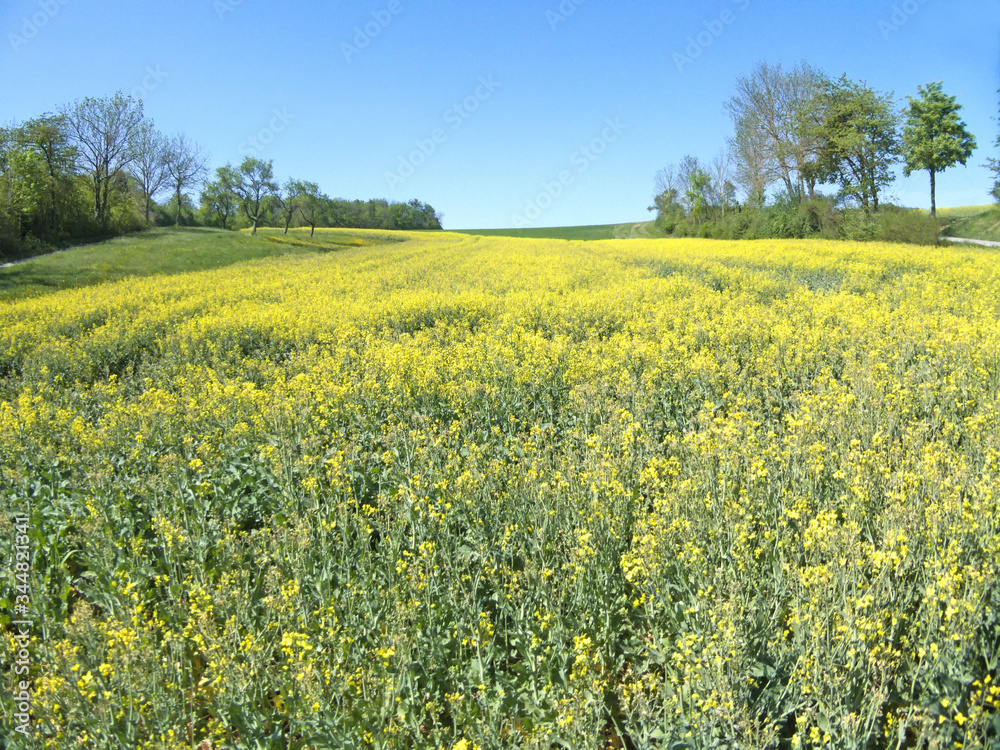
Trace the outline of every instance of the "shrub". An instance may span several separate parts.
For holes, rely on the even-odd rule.
[[[893,205],[884,206],[877,214],[875,234],[877,239],[888,242],[901,242],[926,245],[938,244],[941,227],[939,220],[931,215],[918,210],[901,208]]]

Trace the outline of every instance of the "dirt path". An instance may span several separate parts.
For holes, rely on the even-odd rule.
[[[650,228],[654,223],[651,221],[619,225],[615,227],[614,232],[615,239],[622,239],[651,238]]]
[[[45,256],[32,256],[34,257],[25,258],[9,262],[4,263],[0,263],[0,269],[8,268],[25,263],[32,261]]]
[[[1000,247],[1000,242],[965,238],[953,237],[943,237],[942,240],[949,242],[969,244],[973,244],[986,247]]]

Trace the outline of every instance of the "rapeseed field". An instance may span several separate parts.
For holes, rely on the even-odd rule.
[[[404,243],[253,261],[213,271],[133,279],[0,305],[1,548],[7,561],[26,535],[32,552],[28,583],[11,563],[3,570],[4,727],[16,727],[16,655],[30,654],[30,731],[9,734],[8,747],[169,748],[986,748],[1000,743],[1000,399],[1000,254],[991,250],[801,241],[714,242],[700,240],[562,241],[406,234]],[[17,595],[29,597],[30,642],[16,639]]]

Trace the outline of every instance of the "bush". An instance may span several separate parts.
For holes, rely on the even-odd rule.
[[[838,238],[851,241],[871,241],[877,239],[877,231],[876,220],[867,212],[861,209],[845,209],[840,212],[840,220],[838,228]]]
[[[931,245],[938,244],[941,227],[937,218],[918,210],[901,208],[896,206],[889,205],[884,207],[878,212],[875,222],[875,235],[877,239],[888,242],[902,242],[914,244]]]
[[[802,201],[780,194],[772,204],[761,207],[741,206],[717,218],[701,223],[675,212],[660,214],[655,223],[665,234],[677,237],[695,237],[725,239],[800,239],[814,237],[855,241],[881,241],[928,245],[938,243],[940,227],[936,219],[921,211],[886,205],[874,213],[855,208],[838,208],[836,197],[818,196]]]

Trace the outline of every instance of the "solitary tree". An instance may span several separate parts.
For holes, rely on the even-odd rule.
[[[290,178],[288,179],[280,192],[276,192],[274,197],[277,201],[280,215],[284,223],[284,234],[288,233],[290,225],[296,213],[299,213],[299,207],[302,199],[301,190],[301,182]]]
[[[879,192],[894,180],[890,167],[897,162],[900,149],[896,116],[894,112],[891,95],[882,94],[862,84],[849,80],[843,75],[838,81],[826,81],[820,103],[823,119],[812,129],[819,144],[819,157],[812,175],[824,181],[838,183],[844,196],[857,200],[864,209],[879,211]]]
[[[94,217],[99,227],[105,230],[108,225],[110,204],[115,187],[122,185],[125,172],[134,160],[136,139],[144,122],[142,102],[118,92],[113,97],[101,99],[89,98],[79,100],[65,110],[65,115],[71,142],[79,154],[79,163],[88,173],[94,198]]]
[[[976,146],[975,139],[958,115],[960,108],[954,97],[943,94],[941,82],[918,87],[919,99],[909,98],[909,105],[904,114],[906,118],[903,134],[904,173],[907,177],[915,171],[926,170],[930,174],[931,197],[931,214],[936,216],[936,174],[957,164],[965,165]]]
[[[203,180],[207,172],[207,155],[203,153],[198,145],[187,140],[186,136],[182,134],[172,138],[167,152],[166,167],[171,185],[174,191],[177,205],[176,216],[176,225],[181,225],[182,193],[187,189],[193,187]]]
[[[233,190],[239,198],[241,207],[252,226],[251,234],[255,235],[260,220],[266,209],[266,199],[277,193],[278,188],[274,181],[272,160],[266,162],[253,157],[248,157],[242,163],[236,173],[237,180],[232,185]]]
[[[317,183],[302,181],[294,181],[298,197],[297,208],[304,223],[310,226],[311,230],[310,236],[313,236],[317,225],[322,219],[325,207],[329,199],[321,193]]]

